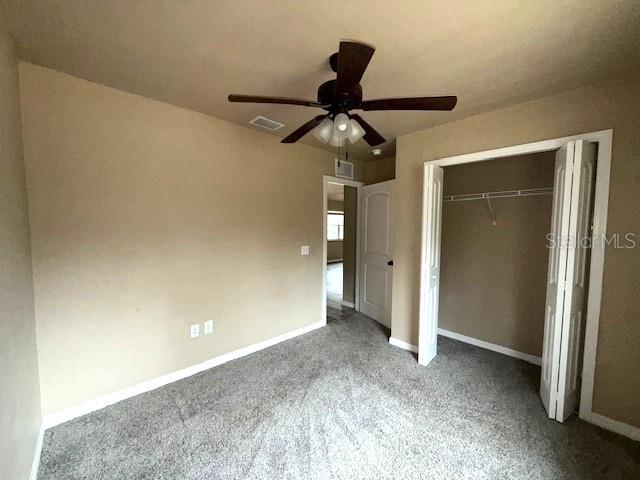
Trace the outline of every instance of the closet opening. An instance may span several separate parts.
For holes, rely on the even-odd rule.
[[[444,168],[440,282],[438,334],[471,343],[485,342],[485,347],[540,365],[542,356],[548,259],[547,236],[551,222],[555,153],[551,151],[453,166]]]
[[[420,302],[419,363],[426,366],[437,355],[437,335],[448,337],[517,358],[539,366],[526,369],[530,378],[522,381],[538,385],[543,406],[550,418],[562,422],[580,407],[580,417],[590,421],[602,282],[612,134],[611,130],[425,162]]]

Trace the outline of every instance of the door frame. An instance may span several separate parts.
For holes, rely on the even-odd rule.
[[[491,160],[519,155],[557,150],[571,141],[582,140],[598,144],[593,219],[593,229],[592,236],[596,238],[606,238],[610,182],[613,129],[599,131],[558,138],[466,154],[424,161],[423,170],[429,165],[444,167]],[[593,423],[596,415],[592,409],[595,371],[602,292],[605,254],[604,242],[593,242],[590,259],[590,269],[583,359],[582,380],[580,399],[579,417]],[[421,242],[421,275],[426,267],[424,263],[425,239],[423,234]],[[421,281],[419,305],[423,305],[426,287]],[[423,199],[422,208],[424,213],[427,200],[424,194],[424,182],[427,176],[423,176]],[[422,233],[426,229],[429,219],[422,217]],[[421,314],[418,327],[422,329],[423,318]]]
[[[362,182],[329,175],[323,175],[323,214],[322,219],[323,223],[322,230],[322,289],[321,314],[321,323],[326,326],[327,318],[327,288],[326,284],[327,266],[327,224],[328,202],[328,183],[339,184],[346,186],[357,188],[357,200],[356,211],[358,216],[360,215],[359,211],[361,200],[361,189],[365,184]],[[354,296],[355,311],[359,311],[359,281],[360,259],[359,243],[360,241],[360,223],[358,217],[356,225],[356,248],[355,283],[356,281]]]

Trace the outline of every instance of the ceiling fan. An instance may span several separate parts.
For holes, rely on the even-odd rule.
[[[344,41],[340,43],[339,51],[330,56],[329,61],[332,70],[337,73],[337,78],[324,83],[318,88],[317,101],[280,97],[272,97],[241,95],[228,95],[229,102],[280,104],[314,107],[326,110],[328,113],[316,116],[283,139],[281,143],[295,143],[312,130],[318,140],[336,147],[344,145],[347,139],[353,144],[362,137],[371,146],[382,144],[386,140],[358,114],[348,112],[352,110],[377,111],[388,110],[403,110],[426,111],[434,110],[449,111],[455,107],[457,100],[456,96],[394,98],[362,100],[362,87],[359,83],[370,61],[375,49],[368,45],[356,42]]]

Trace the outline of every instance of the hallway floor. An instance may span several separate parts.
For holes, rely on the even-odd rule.
[[[327,276],[326,280],[327,288],[327,304],[338,309],[342,306],[343,294],[343,262],[336,262],[327,264]]]

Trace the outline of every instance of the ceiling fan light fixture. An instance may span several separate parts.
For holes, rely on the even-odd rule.
[[[324,144],[328,143],[333,135],[333,131],[334,127],[333,122],[330,118],[327,117],[317,126],[313,129],[313,133],[316,138],[317,139]]]
[[[344,113],[340,113],[335,116],[333,124],[334,126],[333,132],[334,136],[340,139],[344,139],[348,137],[349,133],[349,127],[351,126],[349,116]]]
[[[352,119],[350,121],[350,126],[348,138],[351,143],[353,144],[362,139],[366,132],[356,120]]]
[[[329,142],[330,145],[334,147],[341,147],[345,145],[346,139],[344,138],[339,138],[335,135],[333,135]]]

